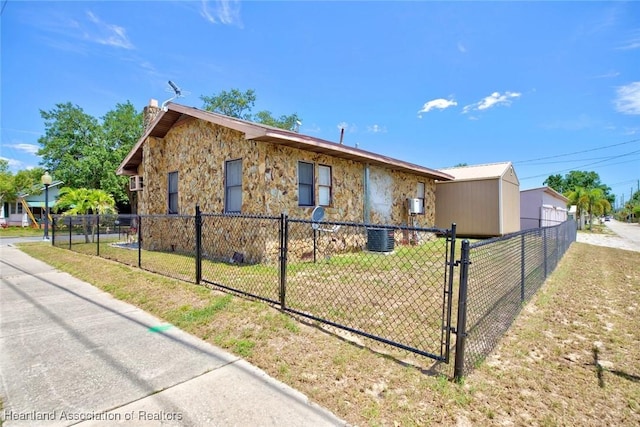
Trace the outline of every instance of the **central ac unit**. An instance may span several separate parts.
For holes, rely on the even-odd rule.
[[[143,188],[143,177],[138,175],[134,176],[130,176],[130,191],[141,191]]]

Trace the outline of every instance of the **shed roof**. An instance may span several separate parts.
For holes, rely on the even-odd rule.
[[[382,166],[395,170],[407,172],[426,177],[443,181],[448,181],[454,179],[450,174],[360,149],[294,132],[235,118],[174,103],[169,103],[159,114],[120,165],[117,171],[118,175],[136,175],[137,167],[142,161],[142,146],[149,136],[164,138],[168,132],[177,121],[185,117],[192,117],[239,131],[245,134],[246,140],[268,142],[364,163]]]
[[[512,163],[510,162],[499,162],[501,163],[496,163],[476,165],[439,169],[439,171],[446,173],[454,177],[454,181],[465,181],[489,179],[499,178],[513,168]]]
[[[568,203],[569,199],[560,193],[556,191],[550,187],[546,186],[542,187],[534,188],[532,189],[522,190],[521,193],[532,192],[543,192],[563,201],[563,202]]]

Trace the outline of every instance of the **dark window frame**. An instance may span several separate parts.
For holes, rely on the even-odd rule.
[[[178,171],[168,172],[167,185],[167,211],[169,215],[177,215],[179,212],[179,190],[178,192],[179,184],[179,175]],[[174,181],[175,183],[175,188],[172,188],[172,177],[175,177]]]
[[[310,207],[315,206],[315,164],[312,162],[298,161],[298,168],[297,172],[298,180],[298,206],[303,207]],[[305,169],[306,168],[310,167],[311,175],[310,182],[306,177],[302,176],[310,171],[306,170],[302,175],[301,172],[301,168],[304,164]],[[303,203],[302,190],[305,189],[305,198],[308,193],[310,188],[310,203]]]

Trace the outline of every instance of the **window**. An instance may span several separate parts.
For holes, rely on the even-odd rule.
[[[225,164],[225,212],[241,212],[242,200],[242,159],[236,159],[238,160],[226,161]]]
[[[314,166],[312,163],[300,162],[298,164],[298,198],[299,206],[314,206]]]
[[[417,182],[417,197],[420,201],[420,214],[424,214],[425,212],[425,183],[421,182]]]
[[[168,214],[178,214],[178,172],[170,172],[168,175]]]
[[[23,206],[21,202],[10,203],[10,214],[23,214]]]
[[[332,200],[331,171],[331,166],[318,165],[319,185],[319,190],[318,194],[319,200],[319,205],[324,206],[330,206]]]

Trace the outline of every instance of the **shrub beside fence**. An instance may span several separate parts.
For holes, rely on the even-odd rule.
[[[523,307],[553,270],[577,235],[575,223],[568,222],[552,227],[528,230],[499,238],[470,243],[464,240],[460,259],[456,260],[455,224],[449,230],[337,222],[316,222],[285,217],[203,214],[197,210],[195,216],[168,215],[164,216],[55,216],[52,228],[52,243],[56,246],[103,257],[178,279],[220,288],[267,301],[286,311],[445,363],[455,354],[454,378],[466,375],[489,354]],[[455,347],[452,341],[452,334],[456,334]]]

